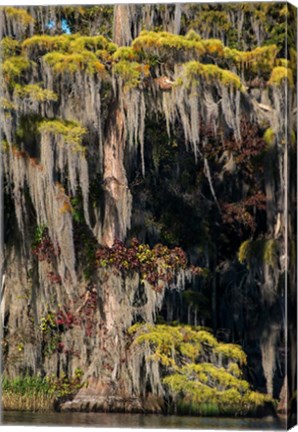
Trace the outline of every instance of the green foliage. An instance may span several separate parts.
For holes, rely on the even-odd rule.
[[[31,67],[31,63],[29,59],[26,57],[20,55],[18,56],[13,56],[6,59],[3,63],[2,68],[4,79],[8,82],[13,83],[15,79],[20,78],[22,74],[26,71]]]
[[[227,70],[222,69],[215,65],[211,64],[203,64],[199,62],[195,61],[191,61],[184,64],[183,67],[183,72],[182,83],[189,85],[194,81],[197,81],[203,78],[205,80],[210,83],[219,82],[223,85],[244,91],[244,87],[242,86],[240,78],[234,73]]]
[[[264,136],[264,141],[266,142],[267,146],[267,147],[271,147],[274,143],[275,138],[275,134],[272,128],[269,128],[265,131]]]
[[[211,56],[216,57],[222,57],[224,53],[224,46],[221,40],[217,39],[207,39],[201,41],[205,49],[205,53]]]
[[[124,85],[124,88],[128,90],[138,86],[141,82],[141,79],[149,75],[149,66],[145,65],[135,62],[130,62],[126,60],[121,60],[113,65],[113,71],[116,76],[120,77]]]
[[[102,76],[105,71],[105,67],[98,59],[95,54],[87,50],[83,50],[78,53],[69,53],[65,54],[60,52],[53,52],[47,53],[44,57],[45,62],[52,68],[57,75],[66,73],[73,74],[79,71],[84,71],[90,75],[97,74]]]
[[[209,331],[198,327],[142,324],[136,324],[128,330],[134,338],[134,344],[143,346],[146,353],[150,353],[146,358],[146,362],[158,362],[163,372],[163,384],[173,399],[180,413],[197,414],[207,414],[214,411],[218,414],[239,413],[253,410],[267,402],[272,402],[271,396],[251,391],[249,383],[243,379],[240,367],[246,364],[246,356],[239,345],[219,343]]]
[[[10,148],[9,144],[7,140],[1,140],[1,151],[4,152],[8,152]]]
[[[229,61],[229,63],[234,65],[240,70],[247,70],[251,73],[252,72],[270,72],[275,64],[276,57],[278,53],[278,47],[275,45],[265,45],[267,46],[258,47],[251,51],[241,51],[227,47],[225,47],[223,52],[225,60]]]
[[[77,196],[73,198],[71,198],[72,213],[74,221],[78,223],[84,223],[84,215],[83,211],[82,200],[81,196]]]
[[[46,379],[39,376],[32,377],[30,376],[26,376],[24,377],[19,377],[10,380],[4,377],[2,379],[2,392],[7,393],[12,392],[21,395],[52,395],[52,390]]]
[[[273,239],[259,239],[257,240],[247,240],[242,243],[239,249],[238,254],[238,259],[240,263],[246,263],[248,268],[250,268],[256,263],[264,263],[273,268],[277,265],[278,249],[278,244],[277,240]]]
[[[62,52],[66,52],[69,49],[70,43],[75,37],[74,35],[61,35],[57,36],[41,35],[36,35],[24,40],[22,44],[22,48],[26,51],[30,52],[35,49],[42,51],[54,51],[58,50]]]
[[[242,394],[246,392],[249,388],[249,384],[245,381],[237,378],[231,374],[223,367],[219,367],[214,365],[210,363],[201,363],[199,364],[189,364],[181,368],[181,374],[187,376],[190,381],[194,376],[197,382],[204,384],[211,385],[221,390],[235,389]]]
[[[227,33],[231,28],[232,26],[227,13],[222,10],[218,10],[219,8],[213,10],[207,6],[206,8],[201,9],[201,7],[199,11],[196,11],[196,7],[192,5],[192,9],[197,12],[194,13],[194,18],[191,22],[190,25],[194,28],[200,33],[205,33],[213,28],[219,32],[223,32]]]
[[[83,372],[79,367],[74,372],[74,376],[69,378],[64,373],[58,378],[53,375],[43,378],[39,376],[20,376],[13,379],[2,378],[1,383],[3,408],[5,409],[25,411],[44,411],[53,410],[55,399],[68,397],[76,393],[84,384],[82,380]]]
[[[22,99],[28,99],[32,101],[40,102],[53,101],[57,101],[58,97],[57,94],[52,91],[48,89],[44,89],[37,84],[33,84],[23,85],[16,84],[14,90],[15,95]]]
[[[201,36],[194,30],[192,29],[190,29],[185,36],[185,37],[187,40],[196,41],[198,42],[202,40]]]
[[[194,362],[202,356],[204,357],[212,354],[215,359],[218,354],[216,348],[220,345],[210,331],[200,327],[192,327],[187,325],[181,326],[173,326],[162,324],[157,325],[143,324],[136,324],[129,329],[129,334],[134,335],[134,343],[138,345],[148,344],[153,352],[149,359],[156,361],[161,361],[162,364],[169,366],[171,365],[176,370],[186,363]]]
[[[20,49],[20,43],[16,40],[9,37],[4,37],[0,42],[0,49],[2,61],[7,59],[8,57],[12,57],[17,55],[19,53]]]
[[[246,354],[243,351],[239,345],[224,343],[220,343],[215,349],[216,354],[222,355],[225,359],[232,360],[236,362],[240,365],[242,366],[246,364],[247,360]]]
[[[72,34],[79,33],[83,35],[89,35],[95,31],[96,33],[104,36],[110,39],[112,38],[113,16],[114,9],[113,5],[98,6],[93,6],[89,5],[88,7],[80,6],[78,5],[72,6],[66,5],[68,6],[61,6],[61,12],[63,17],[66,18]]]
[[[66,73],[73,74],[78,71],[84,71],[89,74],[99,74],[102,76],[106,69],[99,59],[106,61],[111,60],[111,55],[116,51],[117,46],[102,36],[85,36],[73,35],[50,36],[46,35],[34,36],[24,41],[22,45],[25,52],[32,53],[37,49],[38,55],[44,55],[44,59],[53,69],[55,73],[60,74]]]
[[[281,58],[277,58],[279,59],[276,59],[275,64],[277,66],[281,66],[287,68],[291,68],[290,63],[291,63],[290,60]]]
[[[35,230],[34,235],[34,245],[37,245],[41,243],[43,239],[45,234],[47,231],[47,226],[45,225],[38,225]]]
[[[34,23],[34,19],[33,18],[25,9],[18,7],[5,7],[4,9],[8,17],[17,22],[23,26],[26,27],[29,25]]]
[[[86,148],[82,146],[82,142],[83,138],[86,133],[86,129],[80,126],[75,122],[64,121],[56,119],[54,120],[45,120],[40,123],[38,129],[40,133],[50,133],[58,137],[62,137],[63,141],[67,144],[71,145],[74,150],[80,152],[84,153],[86,150]]]
[[[139,61],[139,56],[136,50],[135,50],[131,47],[119,47],[114,53],[112,58],[113,58],[114,61],[122,60],[131,61]]]
[[[278,87],[285,84],[287,80],[291,88],[292,86],[293,88],[294,84],[293,75],[292,70],[286,67],[281,66],[277,66],[272,70],[270,78],[268,83],[272,86],[276,86]]]
[[[83,375],[83,371],[79,368],[75,368],[74,377],[69,378],[64,374],[58,378],[53,375],[45,378],[45,383],[49,386],[50,390],[55,396],[56,398],[65,397],[69,396],[76,393],[84,384],[81,379]]]
[[[79,36],[74,39],[70,44],[70,51],[76,52],[80,53],[79,52],[87,50],[95,52],[98,50],[106,50],[110,52],[111,53],[115,51],[117,47],[116,45],[110,42],[104,37],[100,35],[101,36]]]
[[[1,97],[0,99],[0,103],[3,110],[6,111],[14,111],[16,108],[15,104],[14,104],[9,100],[7,98]]]
[[[161,61],[168,61],[171,59],[179,58],[184,52],[188,52],[191,55],[201,56],[207,51],[200,39],[194,37],[194,33],[192,33],[186,37],[165,32],[161,32],[147,31],[143,30],[140,34],[132,43],[132,48],[145,58],[149,59],[157,55]]]

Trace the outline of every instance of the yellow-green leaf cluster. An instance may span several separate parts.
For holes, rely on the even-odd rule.
[[[246,355],[239,345],[218,342],[211,332],[204,328],[181,325],[174,326],[162,324],[158,325],[137,323],[129,329],[129,334],[133,336],[133,345],[141,345],[147,354],[145,362],[157,362],[162,369],[165,376],[162,381],[164,386],[176,402],[181,412],[196,414],[204,414],[209,412],[224,413],[240,413],[246,410],[253,410],[267,402],[272,402],[271,396],[251,391],[249,383],[243,379],[240,367],[246,364]]]
[[[188,38],[180,35],[176,35],[166,32],[161,32],[147,31],[143,30],[140,34],[133,42],[132,45],[133,49],[138,52],[142,52],[146,56],[153,52],[163,56],[164,55],[172,55],[176,52],[186,51],[190,51],[199,56],[205,53],[206,49],[201,41],[189,35]]]
[[[24,40],[22,44],[22,48],[29,53],[34,49],[38,49],[46,52],[51,51],[55,51],[57,50],[65,52],[69,50],[70,42],[76,37],[73,35],[61,35],[57,36],[41,35],[35,35],[31,37]]]
[[[26,57],[25,57],[21,55],[17,56],[13,56],[6,59],[3,63],[2,67],[3,75],[6,81],[11,82],[18,78],[26,71],[30,68],[31,64],[30,60]]]
[[[195,61],[191,61],[183,64],[183,73],[182,82],[186,81],[186,85],[203,78],[204,80],[210,83],[218,82],[225,86],[230,87],[244,91],[240,78],[232,72],[228,70],[222,69],[216,65],[212,64],[203,64],[199,62]]]
[[[269,85],[274,86],[280,86],[288,82],[291,87],[295,86],[294,85],[293,74],[291,69],[287,67],[282,66],[278,66],[274,68],[273,67],[269,81]]]
[[[46,63],[53,68],[54,72],[59,75],[65,73],[73,74],[79,71],[84,71],[90,75],[94,74],[98,74],[102,75],[105,71],[105,67],[98,59],[95,54],[89,51],[85,50],[79,53],[71,53],[51,52],[45,55],[44,59]]]
[[[15,21],[24,26],[28,26],[30,24],[34,23],[34,19],[25,9],[18,7],[5,7],[4,9],[7,15],[8,16]]]
[[[13,39],[10,37],[4,37],[0,42],[0,49],[2,61],[8,58],[9,57],[15,56],[20,49],[20,44],[17,40]]]
[[[263,137],[265,142],[269,148],[270,147],[273,145],[275,138],[275,134],[272,128],[267,128],[265,132]]]
[[[245,365],[247,361],[247,359],[246,355],[239,345],[226,343],[219,343],[215,349],[216,353],[221,355],[226,358],[237,362],[241,365]]]
[[[224,56],[224,59],[235,65],[239,70],[247,70],[255,72],[261,71],[262,72],[271,71],[274,66],[278,52],[278,49],[276,45],[268,45],[266,46],[258,47],[251,51],[241,51],[227,47],[225,47],[223,52]]]
[[[62,137],[63,141],[67,144],[71,145],[75,151],[85,152],[86,148],[82,146],[82,142],[83,138],[86,133],[86,129],[82,127],[78,124],[74,122],[68,122],[56,119],[54,120],[45,120],[40,123],[38,128],[39,132],[44,133],[50,133],[55,136]]]
[[[150,72],[148,65],[144,65],[136,62],[130,62],[126,60],[122,60],[117,63],[115,63],[113,67],[113,71],[116,76],[120,77],[126,89],[130,89],[138,86],[141,82],[142,78],[148,76]]]
[[[18,84],[17,84],[14,89],[14,94],[20,98],[23,99],[28,99],[32,101],[40,102],[53,101],[57,101],[58,98],[56,93],[48,89],[44,89],[37,84],[30,84],[22,86]]]

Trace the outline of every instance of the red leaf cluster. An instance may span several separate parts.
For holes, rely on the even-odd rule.
[[[172,283],[177,272],[187,268],[187,258],[185,253],[181,248],[177,247],[170,249],[166,246],[161,244],[157,244],[152,248],[146,244],[142,244],[135,238],[131,241],[130,246],[126,247],[123,242],[116,240],[111,248],[105,247],[101,247],[97,250],[96,255],[97,265],[102,268],[108,267],[112,267],[121,272],[139,272],[142,279],[150,283],[156,291],[162,289],[157,283],[161,281],[168,283]]]

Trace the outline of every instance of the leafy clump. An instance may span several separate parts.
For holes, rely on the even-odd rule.
[[[179,35],[176,35],[166,32],[142,31],[138,37],[132,42],[132,48],[144,58],[151,60],[157,57],[160,61],[164,62],[173,59],[183,59],[186,55],[186,59],[194,56],[198,57],[206,53],[206,49],[202,41],[193,37],[187,37]]]
[[[135,62],[130,62],[126,60],[122,60],[113,65],[113,73],[121,79],[125,89],[130,89],[138,86],[141,82],[143,78],[149,75],[149,65],[143,65],[139,63]]]
[[[31,54],[37,50],[42,53],[43,52],[53,51],[58,50],[62,52],[66,52],[69,48],[70,43],[74,38],[74,36],[70,35],[48,36],[50,35],[35,35],[30,38],[23,40],[22,47],[27,54]]]
[[[69,53],[53,52],[47,53],[44,57],[45,62],[52,67],[55,73],[59,75],[65,73],[73,74],[79,71],[84,71],[90,75],[97,74],[101,75],[105,72],[105,67],[98,59],[95,54],[91,52],[86,50],[81,50],[83,51],[73,53]]]
[[[17,84],[14,91],[16,96],[17,96],[22,99],[28,99],[31,101],[41,102],[52,101],[57,101],[58,97],[52,90],[47,89],[43,89],[40,85],[36,84],[30,84],[22,86],[18,84]]]
[[[277,45],[267,45],[262,47],[258,47],[251,51],[241,51],[227,47],[224,48],[224,58],[236,66],[238,70],[249,71],[250,73],[263,72],[270,72],[274,65],[278,51]]]
[[[129,61],[138,61],[139,59],[139,57],[138,52],[131,47],[119,47],[114,53],[112,58],[113,58],[114,61],[124,60]]]
[[[85,152],[86,148],[82,146],[82,142],[83,138],[86,133],[86,129],[80,126],[75,122],[68,122],[56,119],[54,120],[46,120],[42,121],[39,125],[39,132],[44,133],[48,133],[52,134],[57,137],[61,137],[65,143],[71,145],[75,151],[81,152]]]
[[[281,66],[277,66],[272,70],[270,78],[268,84],[274,86],[280,86],[284,84],[285,84],[287,80],[289,84],[292,88],[294,85],[294,83],[292,70],[287,67]]]
[[[34,23],[34,19],[25,9],[18,7],[5,7],[4,9],[8,17],[9,17],[25,27],[29,25]]]
[[[3,110],[6,111],[14,111],[16,109],[16,105],[6,98],[2,97],[0,99],[0,103]]]
[[[17,40],[13,39],[10,37],[5,37],[1,40],[0,45],[0,50],[2,59],[4,60],[8,58],[16,55],[20,49],[20,44]]]
[[[143,280],[148,281],[157,291],[159,288],[159,282],[163,281],[170,284],[174,281],[176,276],[179,271],[185,271],[187,268],[187,259],[185,254],[181,248],[177,247],[170,249],[166,246],[159,244],[155,245],[152,249],[148,245],[139,243],[137,239],[133,239],[129,247],[127,247],[120,241],[115,241],[114,245],[110,248],[106,247],[102,247],[96,251],[97,265],[102,268],[113,267],[119,271],[130,272],[138,272]],[[192,273],[200,273],[202,269],[196,268],[191,268]]]
[[[17,79],[26,71],[28,71],[31,66],[31,62],[27,57],[20,55],[18,56],[13,56],[6,59],[3,64],[2,69],[4,78],[7,82],[12,83]]]
[[[267,128],[264,134],[264,140],[268,147],[271,147],[273,145],[275,138],[275,134],[272,128]]]
[[[92,51],[95,52],[99,50],[105,50],[109,52],[109,53],[113,53],[117,49],[117,45],[108,41],[104,36],[98,35],[100,36],[80,36],[75,38],[70,44],[70,51],[76,52],[80,52],[86,50]]]
[[[248,382],[243,379],[240,367],[246,364],[246,356],[240,346],[232,344],[219,343],[211,332],[199,327],[161,325],[135,324],[128,332],[134,336],[133,344],[142,346],[147,354],[146,362],[158,362],[163,372],[163,384],[166,390],[180,412],[191,414],[205,414],[207,405],[212,405],[218,414],[239,413],[251,411],[267,402],[273,402],[268,395],[255,392],[251,390]]]
[[[224,70],[217,66],[212,64],[203,64],[197,61],[191,61],[184,64],[183,69],[183,76],[182,80],[189,84],[195,81],[202,79],[210,83],[218,82],[225,86],[230,87],[244,91],[244,87],[243,87],[240,79],[237,75],[232,72],[228,70]]]
[[[48,229],[45,225],[41,225],[36,227],[34,235],[34,239],[31,250],[33,255],[37,257],[38,261],[45,261],[52,264],[56,257],[60,255],[60,249],[59,245],[53,243],[49,235]]]

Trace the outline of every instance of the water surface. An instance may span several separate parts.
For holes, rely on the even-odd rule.
[[[159,429],[163,428],[172,429],[221,429],[244,430],[281,430],[285,428],[278,419],[270,417],[260,419],[248,418],[226,418],[204,417],[198,417],[167,415],[137,414],[101,413],[55,413],[57,412],[43,413],[15,412],[2,412],[2,425],[29,425],[52,426],[100,427],[107,428],[112,427],[123,428],[148,428]]]

